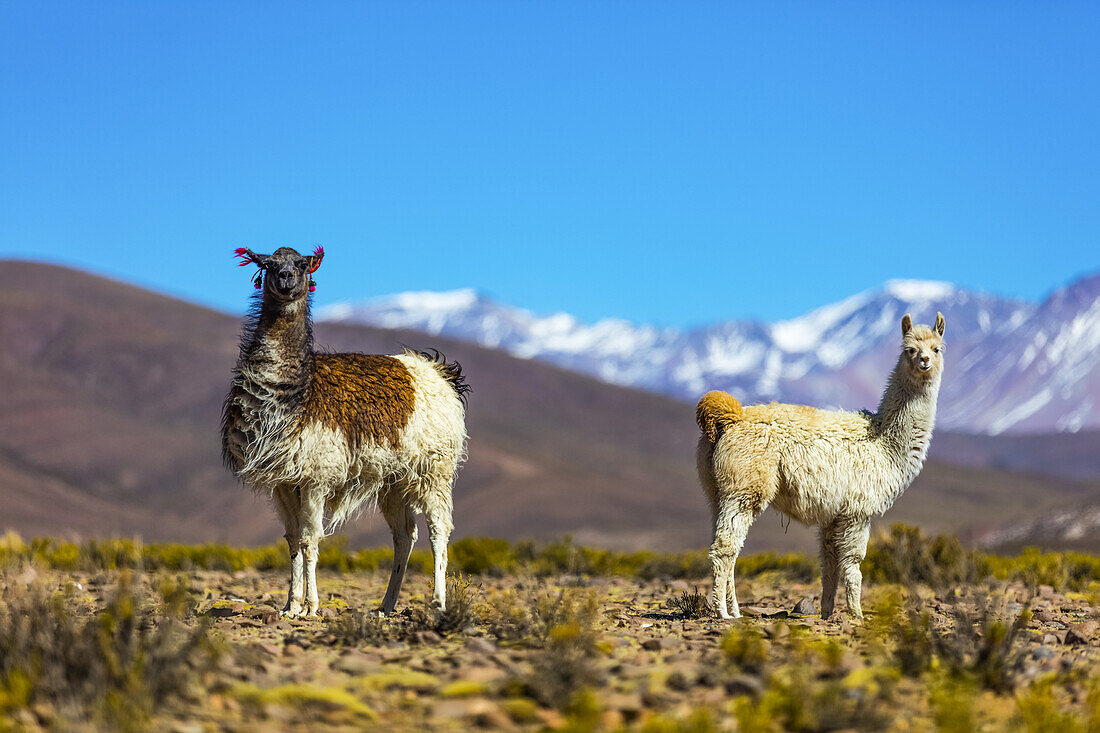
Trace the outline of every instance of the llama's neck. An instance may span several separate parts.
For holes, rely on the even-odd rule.
[[[911,376],[903,354],[891,375],[877,411],[879,437],[888,451],[896,452],[908,462],[915,460],[918,471],[927,453],[935,421],[937,400],[941,377],[938,373],[928,380],[919,379]]]
[[[241,377],[278,396],[284,397],[301,394],[309,387],[313,340],[307,299],[302,299],[285,304],[270,296],[265,290],[261,310],[251,337],[246,339],[238,367]]]

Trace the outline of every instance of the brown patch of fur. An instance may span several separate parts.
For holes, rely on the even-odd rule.
[[[319,421],[328,428],[345,433],[352,448],[367,444],[398,446],[401,435],[415,407],[415,394],[412,375],[401,361],[391,356],[352,354],[315,354],[312,383],[303,416],[306,421]]]
[[[697,422],[702,432],[712,443],[716,442],[726,428],[731,424],[741,419],[744,414],[742,406],[738,400],[725,392],[715,390],[707,393],[699,400],[696,413]]]

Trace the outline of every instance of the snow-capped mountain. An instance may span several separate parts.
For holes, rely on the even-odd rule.
[[[652,327],[612,318],[585,325],[566,313],[543,316],[487,298],[473,290],[406,293],[328,307],[319,314],[322,320],[359,322],[390,328],[410,328],[503,349],[517,356],[543,360],[609,381],[693,400],[708,389],[726,389],[746,401],[781,400],[852,409],[874,408],[898,352],[900,316],[909,311],[917,322],[930,322],[938,309],[947,316],[947,369],[940,399],[939,424],[950,429],[985,433],[1069,431],[1100,427],[1100,274],[1079,280],[1036,304],[960,289],[947,282],[895,280],[791,320],[775,322],[731,321],[691,330]]]

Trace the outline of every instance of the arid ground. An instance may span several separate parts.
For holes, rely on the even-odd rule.
[[[754,569],[749,561],[737,587],[745,618],[720,622],[702,604],[708,581],[534,573],[527,569],[452,578],[450,610],[442,618],[427,611],[430,583],[423,571],[411,570],[395,617],[381,620],[369,616],[384,593],[388,571],[321,572],[322,617],[311,621],[279,618],[286,588],[283,570],[210,571],[59,570],[15,563],[3,571],[1,727],[18,729],[295,730],[401,730],[538,729],[688,731],[725,730],[1098,730],[1100,718],[1100,595],[1095,581],[1054,571],[1057,584],[991,578],[933,590],[928,585],[864,582],[865,623],[849,620],[842,597],[837,619],[819,618],[819,586],[805,571]]]

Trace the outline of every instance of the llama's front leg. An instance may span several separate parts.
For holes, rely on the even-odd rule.
[[[279,487],[273,493],[274,502],[278,513],[283,520],[291,563],[290,583],[288,588],[287,601],[282,611],[286,616],[297,616],[301,614],[303,598],[303,564],[300,543],[300,523],[299,518],[300,506],[299,495],[293,487]]]
[[[434,505],[429,504],[426,515],[433,555],[434,569],[433,606],[437,611],[442,612],[446,610],[446,574],[448,562],[448,541],[453,528],[450,502],[437,499],[438,503]]]
[[[317,616],[319,603],[316,573],[320,540],[324,537],[323,526],[324,504],[323,494],[320,490],[312,489],[301,493],[301,527],[300,546],[302,558],[304,581],[304,602],[301,615],[308,616]]]
[[[865,556],[869,537],[870,524],[868,519],[847,524],[838,529],[837,543],[840,573],[845,583],[846,597],[849,612],[855,619],[863,619],[861,606],[861,589],[862,577],[860,565]]]
[[[828,619],[832,616],[835,606],[835,600],[839,577],[838,551],[834,528],[830,525],[826,525],[819,528],[820,553],[822,574],[821,619]]]
[[[300,536],[296,533],[292,534],[288,532],[285,536],[289,550],[291,562],[291,576],[287,601],[282,611],[283,615],[294,617],[301,615],[304,597],[304,578]]]
[[[417,529],[413,510],[396,490],[382,501],[382,512],[391,530],[394,548],[394,558],[387,590],[379,610],[380,615],[388,615],[393,612],[400,592],[411,552],[417,538]]]
[[[720,617],[725,619],[741,617],[736,596],[734,576],[735,564],[743,545],[749,528],[754,518],[752,514],[741,509],[732,501],[727,501],[720,507],[715,520],[715,536],[709,554],[712,563],[713,581],[712,602]]]

